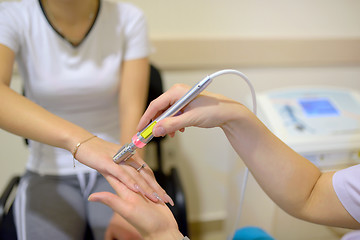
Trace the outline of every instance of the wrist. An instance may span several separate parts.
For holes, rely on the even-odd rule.
[[[64,134],[63,139],[63,148],[68,151],[73,155],[74,155],[74,151],[77,145],[87,139],[95,135],[89,132],[84,129],[80,128],[81,129],[70,131],[70,133],[68,134]]]
[[[98,136],[94,135],[93,135],[89,137],[80,142],[78,142],[72,151],[73,157],[74,160],[76,158],[76,154],[80,146],[85,143]]]
[[[264,127],[260,120],[248,109],[242,105],[242,109],[238,109],[233,115],[232,118],[225,122],[221,127],[229,141],[234,148],[237,153],[242,157],[244,156],[243,154],[248,152],[248,148],[252,148],[253,146],[257,141],[256,139],[260,139],[264,131]]]
[[[145,240],[182,240],[184,237],[181,232],[177,229],[172,229],[174,230],[168,230],[164,232],[161,232],[153,233],[145,238]]]
[[[241,131],[242,128],[247,125],[246,123],[251,121],[251,115],[254,115],[245,106],[239,103],[236,106],[229,109],[228,114],[223,114],[221,115],[226,116],[224,120],[222,125],[219,127],[226,133],[224,134],[235,133]]]

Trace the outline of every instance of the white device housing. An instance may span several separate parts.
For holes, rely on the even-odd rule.
[[[309,87],[298,87],[273,90],[258,94],[259,117],[272,132],[293,149],[323,170],[330,170],[344,167],[360,163],[360,93],[349,89],[334,88],[318,86],[311,86]]]

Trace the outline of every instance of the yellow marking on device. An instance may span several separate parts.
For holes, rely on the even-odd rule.
[[[145,139],[147,139],[152,133],[153,128],[154,126],[157,122],[155,121],[145,129],[140,135]]]

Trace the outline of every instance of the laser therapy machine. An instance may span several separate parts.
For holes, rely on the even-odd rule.
[[[278,89],[258,94],[259,117],[267,126],[270,130],[288,145],[323,170],[329,170],[341,168],[360,163],[360,93],[349,89],[334,88],[318,86],[311,86],[307,87],[299,87]]]

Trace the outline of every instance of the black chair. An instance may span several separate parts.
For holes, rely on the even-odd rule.
[[[20,176],[15,176],[10,179],[10,180],[7,185],[1,196],[0,201],[1,206],[0,207],[0,239],[3,240],[17,239],[16,235],[16,231],[13,214],[13,204],[14,196],[15,192],[20,180]]]
[[[189,236],[186,208],[185,197],[182,185],[176,168],[171,168],[169,174],[164,173],[163,168],[162,148],[161,143],[164,138],[155,138],[148,144],[155,144],[157,157],[157,169],[154,169],[155,176],[159,184],[163,187],[170,197],[174,200],[175,206],[168,205],[178,223],[179,229],[184,236]],[[13,213],[13,203],[16,189],[20,181],[20,176],[13,176],[8,183],[0,198],[0,240],[17,240]],[[151,65],[150,75],[150,79],[147,105],[153,100],[163,93],[163,89],[161,73],[155,66]],[[84,240],[92,240],[91,231],[87,231]],[[24,143],[28,143],[26,139]]]

